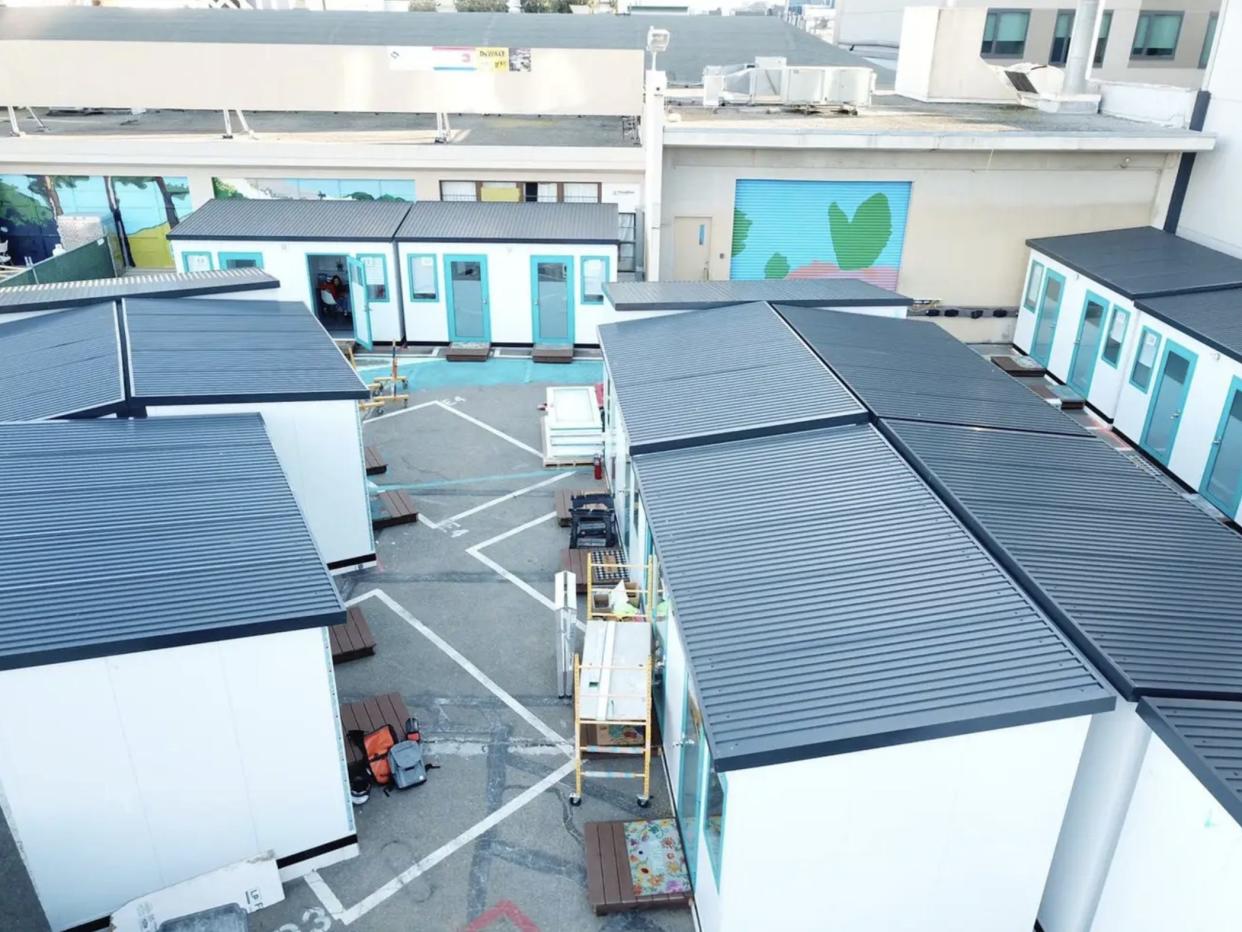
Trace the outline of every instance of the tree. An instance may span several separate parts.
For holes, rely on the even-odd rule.
[[[871,267],[886,247],[892,235],[892,220],[890,206],[886,194],[877,192],[861,203],[851,220],[835,201],[829,207],[829,228],[838,267],[843,270],[857,270]]]
[[[138,177],[112,177],[109,181],[113,184],[123,184],[141,190],[147,190],[149,184],[154,183],[160,195],[167,222],[170,229],[176,226],[179,221],[178,211],[172,197],[188,195],[188,186],[175,184],[170,186],[162,176]]]
[[[507,12],[507,0],[455,0],[455,7],[458,12]]]
[[[732,256],[736,256],[744,251],[748,234],[753,224],[746,214],[736,208],[734,210],[732,240]]]
[[[246,199],[246,196],[239,191],[236,187],[219,178],[213,177],[213,196],[218,199]]]
[[[788,274],[790,270],[790,266],[788,260],[781,253],[777,252],[770,257],[764,268],[764,277],[767,279],[784,279]]]

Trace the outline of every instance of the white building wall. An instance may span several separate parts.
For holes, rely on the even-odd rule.
[[[1160,739],[1151,740],[1091,930],[1097,932],[1220,932],[1240,928],[1242,909],[1242,829]]]
[[[608,303],[584,304],[581,299],[581,261],[583,257],[606,257],[609,265],[609,280],[616,280],[618,253],[616,245],[547,243],[401,243],[397,244],[403,279],[402,298],[406,340],[417,343],[444,343],[450,340],[448,315],[445,256],[486,256],[491,339],[495,343],[532,344],[534,331],[531,260],[534,256],[549,257],[567,256],[573,260],[572,289],[575,344],[598,345],[597,325],[612,319],[612,313]],[[438,295],[436,301],[412,301],[409,274],[410,255],[434,255],[436,260]]]
[[[299,241],[284,242],[261,240],[174,240],[170,241],[174,254],[174,264],[177,271],[187,270],[185,253],[210,253],[213,269],[222,268],[220,253],[260,253],[263,258],[263,269],[280,280],[279,288],[257,292],[255,296],[273,300],[302,302],[313,314],[316,304],[308,258],[312,255],[346,255],[355,257],[379,254],[385,256],[389,301],[370,301],[373,339],[384,342],[401,340],[398,286],[395,264],[395,251],[392,242],[326,241],[303,242]]]
[[[932,928],[968,932],[1028,932],[1032,929],[1090,718],[1080,717],[729,773],[723,844],[721,930],[757,929],[922,932]]]
[[[0,672],[0,706],[26,712],[0,717],[0,793],[5,813],[52,928],[62,929],[100,918],[131,899],[270,849],[283,858],[353,834],[327,632],[320,628]]]
[[[367,490],[360,418],[356,401],[347,400],[151,407],[149,415],[199,415],[256,412],[262,415],[269,437],[324,562],[331,567],[348,563],[351,569],[374,562],[375,549]]]

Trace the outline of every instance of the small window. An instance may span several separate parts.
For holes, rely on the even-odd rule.
[[[474,201],[478,199],[476,181],[440,181],[440,187],[441,199],[447,201]]]
[[[1157,333],[1148,328],[1144,327],[1140,338],[1139,345],[1130,379],[1131,384],[1145,392],[1148,390],[1156,361],[1160,338]]]
[[[1038,262],[1032,262],[1022,306],[1027,310],[1035,311],[1038,303],[1038,299],[1043,280],[1044,266]]]
[[[1101,66],[1103,63],[1113,16],[1113,10],[1105,10],[1101,18],[1095,48],[1093,62],[1094,66]]]
[[[608,277],[608,260],[604,257],[583,257],[581,265],[582,291],[581,299],[583,303],[595,304],[602,303],[604,298],[603,286]]]
[[[1059,11],[1056,17],[1053,40],[1049,56],[1049,64],[1056,65],[1062,65],[1066,63],[1068,55],[1068,50],[1075,17],[1074,11]]]
[[[1179,12],[1140,12],[1131,53],[1131,59],[1172,59],[1175,55],[1181,29],[1183,14]]]
[[[1017,58],[1023,56],[1030,17],[1029,11],[998,11],[987,12],[981,54],[986,57]]]
[[[1211,13],[1209,17],[1198,65],[1199,69],[1205,69],[1210,58],[1218,21],[1218,13]]]
[[[388,298],[387,267],[386,258],[381,254],[359,254],[358,259],[362,265],[368,301],[377,302],[386,302]]]
[[[636,231],[636,214],[632,212],[623,212],[618,214],[619,226],[619,251],[618,272],[635,272]]]
[[[704,806],[703,837],[708,852],[715,881],[719,889],[726,804],[726,786],[709,755],[706,793]]]
[[[427,254],[413,254],[408,257],[411,298],[414,301],[438,301],[438,276],[435,256]]]
[[[218,257],[220,269],[258,268],[263,269],[262,255],[258,253],[237,253],[221,252]]]
[[[213,271],[211,252],[186,252],[182,254],[183,266],[183,270],[188,273]]]
[[[1102,359],[1107,363],[1115,368],[1119,360],[1129,321],[1129,312],[1118,306],[1114,306],[1109,328],[1105,338],[1102,354]]]
[[[586,183],[578,182],[565,182],[563,186],[563,198],[565,202],[596,203],[600,202],[600,184],[593,182]]]

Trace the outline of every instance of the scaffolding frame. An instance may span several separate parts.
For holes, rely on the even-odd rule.
[[[592,619],[620,621],[637,621],[652,622],[654,614],[657,585],[655,556],[650,557],[645,564],[597,560],[595,551],[586,551],[585,569],[587,618]],[[607,609],[598,611],[595,601],[597,592],[611,592],[618,583],[595,584],[595,568],[624,571],[620,582],[626,583],[627,594],[631,586],[630,569],[642,572],[645,585],[638,586],[639,610],[633,614],[620,614]]]
[[[603,679],[615,672],[628,671],[642,671],[646,691],[641,695],[618,693],[601,690],[599,700],[604,712],[592,717],[585,717],[581,714],[582,676],[583,667],[580,654],[574,654],[574,698],[575,746],[574,752],[575,790],[569,798],[570,805],[579,806],[582,800],[584,779],[642,779],[642,789],[636,800],[639,807],[646,808],[651,802],[650,786],[652,739],[652,661],[649,653],[645,661],[638,666],[602,664],[589,664],[586,669],[598,671]],[[612,725],[641,726],[643,734],[643,746],[605,745],[583,743],[583,726],[608,726]],[[642,756],[642,771],[586,769],[585,754],[626,756]],[[641,699],[644,711],[643,718],[607,715],[607,707],[614,699]]]

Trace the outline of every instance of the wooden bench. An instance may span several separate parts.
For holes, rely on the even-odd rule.
[[[376,641],[359,607],[353,606],[347,610],[346,624],[329,626],[331,653],[334,663],[342,663],[374,654]]]
[[[588,894],[588,901],[596,915],[631,910],[685,905],[689,901],[690,893],[635,894],[624,830],[625,822],[586,822],[584,837]]]
[[[387,471],[388,467],[382,456],[376,447],[370,446],[364,447],[365,461],[365,471],[368,476],[383,474]]]
[[[594,549],[566,549],[561,551],[561,569],[575,574],[577,592],[584,595],[587,591],[587,553],[594,554],[595,560],[607,563],[620,563],[623,558],[619,549],[598,550]],[[594,569],[594,586],[609,588],[615,585],[626,573],[626,568],[598,566]]]
[[[416,522],[418,518],[417,508],[408,494],[403,490],[391,490],[378,493],[377,500],[383,514],[372,519],[373,529],[378,530],[403,524]]]
[[[1003,371],[1014,377],[1021,378],[1041,378],[1046,374],[1047,370],[1033,360],[1026,362],[1011,356],[991,356],[991,361]]]
[[[411,716],[404,701],[398,693],[390,693],[356,702],[343,704],[339,708],[343,735],[347,736],[349,731],[358,730],[369,733],[383,727],[387,724],[393,726],[399,736],[404,735],[405,720]],[[347,764],[353,764],[364,760],[362,753],[355,743],[345,737],[345,746]]]
[[[532,358],[533,362],[546,363],[566,364],[573,361],[574,353],[574,346],[567,344],[559,345],[535,344],[532,350]]]
[[[490,343],[474,342],[464,343],[451,343],[445,353],[445,359],[449,361],[462,362],[484,362],[490,357]]]

